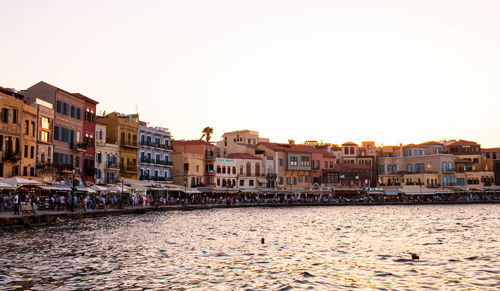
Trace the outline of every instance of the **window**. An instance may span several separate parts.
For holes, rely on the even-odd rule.
[[[30,151],[30,158],[33,159],[34,157],[34,146],[31,146]]]
[[[254,186],[254,180],[249,180],[249,186]]]
[[[290,165],[293,166],[297,166],[298,164],[298,158],[296,157],[290,157]]]
[[[301,159],[301,166],[305,166],[306,167],[310,166],[311,161],[310,158],[311,157],[306,156],[302,156]]]
[[[293,177],[293,184],[296,185],[297,185],[297,177]]]
[[[9,119],[9,109],[6,108],[2,108],[1,117],[3,123],[8,123]]]
[[[407,172],[411,173],[412,171],[412,164],[407,164]]]
[[[32,136],[35,137],[35,122],[33,121],[31,121],[31,126],[32,124],[31,128],[32,126]]]
[[[280,158],[279,161],[279,166],[283,166],[283,159]]]
[[[284,181],[284,178],[283,177],[279,177],[278,182],[280,185],[283,185]]]
[[[307,184],[309,181],[309,176],[304,176],[304,179]]]
[[[29,120],[25,120],[25,135],[29,135]]]
[[[331,160],[329,164],[330,168],[333,168],[333,162]]]
[[[96,156],[96,160],[97,164],[101,164],[102,162],[102,154],[101,152],[97,152]]]
[[[13,109],[13,116],[12,123],[13,123],[17,124],[18,122],[18,111],[17,109]]]
[[[291,185],[291,177],[286,177],[286,183],[287,185]]]
[[[240,186],[244,186],[244,180],[240,180],[239,183]]]
[[[328,162],[326,161],[324,161],[324,168],[328,168]]]

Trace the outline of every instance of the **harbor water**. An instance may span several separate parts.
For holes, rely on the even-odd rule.
[[[0,289],[66,290],[77,289],[234,289],[260,290],[323,289],[327,290],[365,288],[372,289],[500,289],[500,205],[474,205],[368,206],[252,208],[218,209],[190,211],[175,211],[74,220],[66,220],[42,227],[0,233]],[[411,253],[419,254],[419,260],[412,260]]]

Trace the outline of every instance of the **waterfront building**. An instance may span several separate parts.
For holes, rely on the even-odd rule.
[[[171,144],[171,134],[167,128],[159,127],[150,127],[144,122],[140,122],[139,127],[139,144],[140,146],[138,159],[139,163],[139,169],[140,173],[139,178],[141,180],[168,181],[172,181],[171,174],[172,166],[171,153],[173,148]]]
[[[451,186],[455,186],[455,167],[454,162],[455,158],[453,155],[444,153],[444,144],[431,142],[417,145],[413,144],[405,146],[400,146],[398,150],[394,149],[391,156],[385,155],[378,158],[378,173],[379,181],[382,186],[391,186],[420,185],[430,187]]]
[[[118,156],[120,168],[120,178],[134,179],[138,179],[138,152],[139,148],[137,140],[138,140],[139,118],[138,114],[122,114],[117,112],[113,112],[106,115],[97,117],[97,121],[106,125],[107,129],[106,143],[118,144],[119,148],[119,152]]]
[[[0,164],[0,177],[8,177],[17,176],[20,174],[21,158],[21,120],[20,115],[23,111],[23,95],[20,94],[10,89],[0,87],[0,151],[2,158]]]
[[[118,163],[119,147],[118,142],[112,143],[108,142],[107,137],[107,128],[106,124],[96,121],[95,144],[95,156],[96,172],[95,179],[96,183],[101,184],[111,184],[116,183],[119,175],[120,168]]]
[[[36,147],[37,143],[36,139],[37,129],[36,125],[37,121],[37,109],[34,107],[23,103],[22,117],[21,128],[21,147],[22,151],[21,164],[21,171],[20,176],[23,176],[27,178],[31,178],[35,176],[36,158]]]
[[[37,135],[36,160],[36,176],[40,177],[43,180],[50,181],[55,178],[56,170],[53,165],[53,134],[54,116],[54,112],[52,104],[37,98],[34,104],[37,111],[37,127],[38,131]]]
[[[84,112],[84,101],[71,93],[42,81],[21,92],[25,97],[25,101],[29,103],[35,103],[37,98],[52,104],[55,111],[54,120],[53,151],[53,161],[54,165],[57,169],[57,180],[66,180],[69,174],[82,175],[82,159],[85,148],[82,137]]]
[[[481,145],[473,141],[461,140],[453,142],[447,142],[446,149],[449,153],[454,155],[460,162],[457,166],[456,170],[460,173],[465,182],[466,183],[460,186],[466,186],[470,188],[479,187],[491,186],[495,183],[492,158],[494,153],[497,153],[493,150],[485,151],[481,150]],[[489,153],[490,159],[488,159],[487,153]]]
[[[481,150],[482,159],[486,162],[485,170],[492,171],[494,176],[495,182],[494,180],[495,185],[500,185],[500,148],[485,148]]]
[[[334,171],[329,171],[335,173],[335,170],[338,171],[338,186],[343,187],[347,187],[351,188],[356,187],[356,188],[367,187],[370,185],[370,181],[372,178],[372,174],[371,167],[367,165],[358,164],[354,163],[339,163]]]
[[[95,143],[96,121],[96,107],[98,102],[82,94],[78,93],[74,93],[72,94],[80,98],[84,102],[83,109],[84,114],[83,123],[82,134],[83,138],[83,147],[86,149],[83,153],[83,181],[87,184],[93,184],[95,181],[96,168],[95,165]]]
[[[238,187],[239,183],[237,183],[239,176],[237,172],[236,160],[228,157],[224,158],[216,158],[214,165],[216,170],[216,177],[215,175],[216,183],[216,187],[231,188]]]
[[[175,148],[174,146],[174,150],[171,154],[173,165],[171,176],[174,183],[178,185],[182,185],[189,189],[205,186],[204,172],[204,168],[205,162],[204,155],[199,153],[181,152],[176,152]]]
[[[224,133],[221,141],[216,142],[216,153],[217,157],[225,157],[232,153],[246,153],[253,154],[256,145],[261,142],[269,142],[268,138],[259,137],[259,133],[257,131],[247,130],[238,130],[236,131],[228,132]]]
[[[202,140],[191,140],[187,141],[178,141],[172,142],[173,150],[172,156],[177,156],[173,161],[174,173],[173,178],[176,183],[180,180],[183,182],[178,185],[183,185],[189,182],[189,185],[195,185],[199,187],[215,187],[215,169],[214,165],[216,157],[215,156],[215,148],[212,144]],[[200,164],[200,159],[202,160],[202,164]]]
[[[335,175],[336,171],[335,171],[337,163],[336,162],[337,158],[323,147],[321,146],[317,146],[315,147],[311,147],[312,152],[311,175],[311,179],[314,187],[317,188],[321,186],[326,187],[338,183],[338,179],[339,178],[335,179]]]
[[[265,178],[265,174],[263,170],[263,164],[262,159],[254,155],[246,153],[231,153],[226,158],[234,161],[234,165],[231,169],[233,177],[236,173],[236,179],[232,181],[236,181],[236,187],[246,189],[267,187],[267,179]]]
[[[283,189],[306,188],[310,186],[310,180],[312,153],[311,147],[302,145],[296,145],[291,139],[288,144],[264,142],[259,143],[256,148],[266,159],[274,161],[274,168],[276,176],[276,187]]]
[[[340,163],[347,164],[355,164],[369,167],[371,172],[368,178],[368,184],[375,187],[376,183],[374,177],[376,177],[376,149],[374,141],[363,141],[361,147],[356,144],[352,142],[348,142],[341,145],[340,154]]]

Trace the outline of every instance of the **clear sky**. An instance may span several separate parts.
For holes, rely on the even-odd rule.
[[[0,1],[0,34],[2,38],[0,49],[0,86],[22,90],[42,80],[72,92],[78,92],[100,101],[99,110],[135,113],[137,108],[142,119],[153,125],[168,127],[176,139],[199,138],[205,125],[214,127],[214,140],[218,140],[223,132],[241,129],[257,130],[263,136],[279,142],[313,140],[337,143],[352,141],[373,140],[384,145],[460,138],[478,141],[484,147],[500,146],[500,1],[289,1],[188,1]]]

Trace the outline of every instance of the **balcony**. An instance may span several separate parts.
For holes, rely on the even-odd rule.
[[[3,159],[14,163],[19,161],[20,159],[21,161],[21,154],[18,152],[16,152],[8,151],[4,153],[3,158]]]
[[[82,152],[86,151],[87,145],[83,143],[70,143],[69,146],[70,144],[70,149],[75,150],[73,151],[78,151]]]
[[[117,163],[107,163],[105,169],[106,170],[119,170],[119,167]]]
[[[146,157],[142,157],[144,158],[140,158],[139,163],[148,163],[146,164],[154,163],[153,160],[153,159]]]
[[[129,140],[130,141],[124,140],[122,139],[120,142],[120,146],[123,147],[127,148],[138,149],[139,147],[137,143],[137,141]]]
[[[206,172],[205,170],[205,175],[212,176],[216,174],[214,170],[207,170]]]
[[[206,153],[205,155],[205,159],[208,160],[215,160],[215,158],[216,158],[214,154],[210,154]]]
[[[141,146],[146,147],[160,148],[161,149],[173,150],[173,147],[170,145],[159,143],[152,142],[146,141],[141,141],[140,144]]]
[[[126,173],[137,173],[138,171],[138,167],[136,166],[129,166],[123,167],[123,165],[120,169],[121,172]]]

